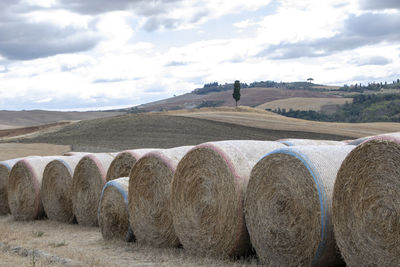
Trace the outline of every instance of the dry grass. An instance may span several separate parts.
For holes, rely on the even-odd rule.
[[[298,131],[318,133],[348,136],[356,138],[380,134],[390,132],[400,132],[400,123],[387,123],[383,122],[371,123],[336,123],[309,121],[294,118],[290,118],[269,112],[246,107],[240,107],[239,109],[229,108],[220,108],[204,109],[189,111],[181,111],[173,113],[167,113],[172,115],[203,119],[236,124],[244,126],[275,130],[290,131]]]
[[[71,150],[71,147],[68,145],[57,145],[38,143],[27,144],[17,143],[0,143],[0,161],[17,158],[30,156],[35,155],[40,156],[44,156],[61,155]]]
[[[328,105],[331,106],[342,105],[346,103],[346,102],[351,103],[353,98],[314,98],[297,97],[293,98],[290,98],[277,100],[265,103],[255,107],[263,110],[268,109],[274,110],[279,108],[282,109],[286,109],[288,112],[290,109],[297,110],[307,110],[322,111],[323,107]]]
[[[46,220],[27,222],[14,222],[11,216],[0,216],[0,244],[6,244],[13,247],[22,247],[45,253],[49,255],[74,262],[76,266],[256,266],[257,262],[254,258],[232,261],[234,260],[221,260],[206,258],[201,258],[188,254],[184,249],[157,249],[117,240],[107,241],[103,240],[98,228],[90,227],[83,227],[79,225],[62,224],[57,222]],[[11,263],[5,266],[31,266],[32,257],[19,255],[9,250],[4,249],[0,246],[0,265],[4,263]],[[48,257],[36,257],[36,266],[66,266],[59,263],[50,262]],[[32,231],[41,231],[45,234],[40,238],[32,236]]]

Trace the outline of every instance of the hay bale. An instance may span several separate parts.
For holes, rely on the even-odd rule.
[[[320,140],[304,139],[303,139],[281,139],[277,141],[288,146],[293,146],[312,145],[345,145],[348,143],[344,141]]]
[[[45,166],[57,157],[28,157],[18,161],[13,167],[10,172],[8,180],[8,201],[11,212],[15,220],[32,220],[46,217],[40,196],[40,190]]]
[[[383,137],[387,137],[400,138],[400,132],[394,132],[392,133],[388,133],[372,136],[370,136],[359,138],[355,140],[350,141],[348,144],[351,145],[358,145],[369,140]]]
[[[86,226],[98,226],[97,214],[100,197],[103,187],[106,181],[106,173],[114,157],[114,155],[110,153],[97,153],[95,154],[90,154],[83,157],[79,162],[74,171],[72,182],[72,194],[73,212],[79,224]]]
[[[74,215],[72,209],[71,189],[72,185],[72,179],[75,168],[84,155],[82,154],[72,156],[63,156],[48,163],[44,171],[41,189],[41,197],[44,209],[49,219],[57,221],[70,223],[74,221]]]
[[[8,195],[7,190],[8,180],[9,174],[12,168],[21,158],[16,158],[18,159],[13,159],[0,162],[0,215],[2,215],[10,213],[10,211],[8,203]]]
[[[251,173],[251,177],[247,189],[245,203],[245,218],[253,247],[263,263],[268,266],[335,266],[343,264],[336,247],[331,219],[331,208],[333,187],[337,172],[346,156],[355,146],[296,146],[276,150],[267,155],[256,164]]]
[[[144,155],[154,150],[155,149],[136,149],[134,150],[129,150],[123,151],[117,154],[107,171],[106,180],[108,181],[116,179],[120,177],[128,177],[131,169],[132,167],[136,162],[138,160]]]
[[[172,182],[171,203],[171,209],[175,231],[184,248],[195,254],[221,257],[245,255],[250,252],[250,242],[244,219],[243,206],[244,196],[250,174],[251,169],[262,156],[275,149],[285,147],[280,142],[239,140],[241,141],[226,141],[205,143],[197,146],[187,153],[178,165]]]
[[[90,152],[77,152],[69,151],[71,152],[67,152],[62,155],[65,156],[82,156],[82,157],[89,154],[93,154]]]
[[[180,244],[174,230],[170,210],[170,203],[171,183],[177,165],[182,158],[192,147],[185,146],[151,152],[139,159],[132,169],[130,174],[129,191],[129,207],[130,223],[137,242],[158,247],[176,247]]]
[[[338,246],[348,266],[400,266],[400,145],[400,138],[381,136],[359,145],[347,156],[338,173],[333,194],[333,223]]]
[[[129,230],[128,199],[129,177],[120,177],[122,178],[115,179],[106,183],[102,191],[100,199],[98,214],[98,220],[101,232],[104,239],[110,239],[114,238],[123,239],[132,239],[127,237]],[[132,234],[132,231],[129,232]]]

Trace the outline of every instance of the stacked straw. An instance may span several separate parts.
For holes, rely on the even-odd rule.
[[[101,194],[98,213],[98,220],[101,232],[104,239],[110,239],[115,238],[128,240],[133,238],[128,236],[131,232],[129,229],[128,200],[129,177],[121,177],[107,182],[104,187]]]
[[[311,145],[345,145],[348,143],[344,141],[320,140],[304,139],[303,139],[279,139],[281,140],[276,140],[288,146],[292,146]]]
[[[10,172],[8,182],[8,201],[11,212],[15,220],[32,220],[41,218],[46,216],[40,196],[40,190],[43,177],[43,173],[46,165],[57,157],[28,157],[20,160],[14,165]]]
[[[180,244],[174,230],[170,210],[170,203],[171,185],[172,179],[179,161],[193,147],[185,146],[151,152],[139,159],[133,167],[130,174],[129,191],[129,207],[130,223],[137,242],[151,245],[157,247],[176,247]]]
[[[100,197],[103,187],[106,181],[106,174],[107,170],[115,156],[115,154],[107,153],[97,153],[95,154],[90,154],[83,157],[79,162],[74,171],[72,182],[72,194],[73,212],[79,224],[86,226],[98,226],[98,218],[97,214]]]
[[[154,149],[136,149],[134,150],[129,150],[123,151],[117,154],[107,171],[106,180],[109,181],[122,177],[128,177],[131,169],[132,167],[136,162],[138,160],[144,155],[149,152],[156,150]]]
[[[8,180],[9,174],[12,168],[21,158],[17,158],[19,159],[13,159],[5,161],[0,162],[0,214],[6,214],[10,213],[10,209],[8,203],[8,195],[7,190]]]
[[[278,142],[239,140],[241,141],[226,141],[205,143],[197,146],[189,152],[185,156],[179,163],[172,182],[171,203],[171,209],[175,231],[184,248],[193,253],[221,257],[245,255],[250,252],[250,242],[244,219],[243,206],[244,195],[250,174],[251,169],[262,156],[275,149],[284,147],[284,145]]]
[[[358,146],[347,156],[338,173],[333,194],[333,220],[336,239],[342,255],[349,266],[400,266],[400,138],[393,135],[378,136]]]
[[[43,174],[43,178],[41,190],[41,197],[46,214],[49,219],[57,221],[70,223],[74,221],[74,217],[72,209],[71,189],[73,173],[78,163],[85,154],[75,154],[77,155],[66,156],[56,159],[47,164]]]
[[[358,145],[369,140],[384,137],[389,137],[400,138],[400,132],[392,132],[394,133],[389,133],[372,136],[363,137],[355,140],[350,141],[348,144],[351,145]]]
[[[335,266],[343,263],[337,252],[331,219],[331,208],[333,187],[337,172],[342,162],[354,146],[298,146],[279,149],[268,154],[257,163],[251,173],[251,177],[247,188],[245,204],[245,211],[246,221],[252,244],[261,260],[266,266]]]

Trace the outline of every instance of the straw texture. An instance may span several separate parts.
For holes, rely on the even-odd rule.
[[[387,137],[400,138],[400,132],[394,132],[392,133],[388,133],[372,136],[370,136],[359,138],[355,140],[350,141],[348,144],[351,145],[358,145],[369,140],[374,139],[380,138],[383,137]]]
[[[279,140],[276,140],[288,146],[293,146],[312,145],[345,145],[348,143],[345,141],[339,141],[325,140],[321,140],[303,139],[283,139]]]
[[[97,214],[100,197],[103,187],[106,181],[106,174],[107,170],[115,156],[110,153],[97,153],[84,156],[79,162],[74,171],[72,183],[72,194],[73,212],[79,224],[86,226],[98,226],[98,218]]]
[[[10,213],[10,211],[8,203],[8,195],[7,190],[8,180],[9,174],[12,168],[15,164],[17,162],[21,159],[19,157],[18,159],[14,159],[3,161],[0,162],[0,214],[6,214]]]
[[[245,255],[250,252],[250,243],[244,220],[243,205],[244,195],[250,174],[251,169],[262,156],[275,149],[284,147],[282,143],[265,141],[234,140],[232,141],[211,142],[198,145],[186,154],[177,167],[172,184],[171,201],[171,209],[175,231],[184,248],[195,254],[222,257]]]
[[[347,157],[340,168],[334,188],[333,203],[333,221],[337,243],[348,266],[400,266],[400,156],[400,139],[388,136],[380,137],[370,140],[356,147]]]
[[[81,155],[69,156],[65,156],[54,160],[47,164],[43,174],[43,178],[41,190],[41,197],[44,209],[49,219],[57,221],[70,223],[74,221],[74,217],[72,209],[72,202],[71,193],[73,173],[78,163],[84,155],[80,154]]]
[[[126,239],[128,232],[129,225],[128,204],[129,177],[120,177],[122,178],[115,179],[106,183],[102,191],[100,199],[98,214],[98,219],[101,232],[104,239],[111,239],[115,238],[120,239]]]
[[[131,150],[123,151],[117,154],[107,171],[106,180],[108,181],[116,179],[120,177],[128,177],[131,169],[136,162],[138,160],[145,154],[150,152],[154,150],[155,149],[134,149],[136,150]]]
[[[192,147],[185,146],[151,152],[143,156],[133,167],[130,174],[129,193],[129,210],[131,226],[136,238],[137,242],[157,247],[177,247],[180,243],[175,233],[173,226],[170,210],[170,200],[171,184],[174,172],[178,163],[182,158]]]
[[[45,166],[57,157],[29,157],[20,160],[15,164],[11,170],[8,181],[8,201],[11,212],[15,220],[32,220],[46,217],[40,196],[40,190]]]
[[[272,152],[263,158],[256,164],[251,173],[251,177],[247,188],[245,204],[245,216],[252,244],[261,260],[267,266],[337,266],[343,264],[336,247],[331,219],[332,192],[337,172],[342,162],[355,146],[299,146],[280,149]]]

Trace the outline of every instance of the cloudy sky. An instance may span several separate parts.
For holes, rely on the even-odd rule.
[[[311,76],[318,83],[333,85],[387,81],[400,78],[400,0],[392,0],[214,0],[0,0],[0,109],[16,110],[27,109],[53,109],[62,110],[93,109],[132,106],[188,92],[209,82],[232,82],[237,79],[246,82],[266,80],[283,81],[304,81]]]

